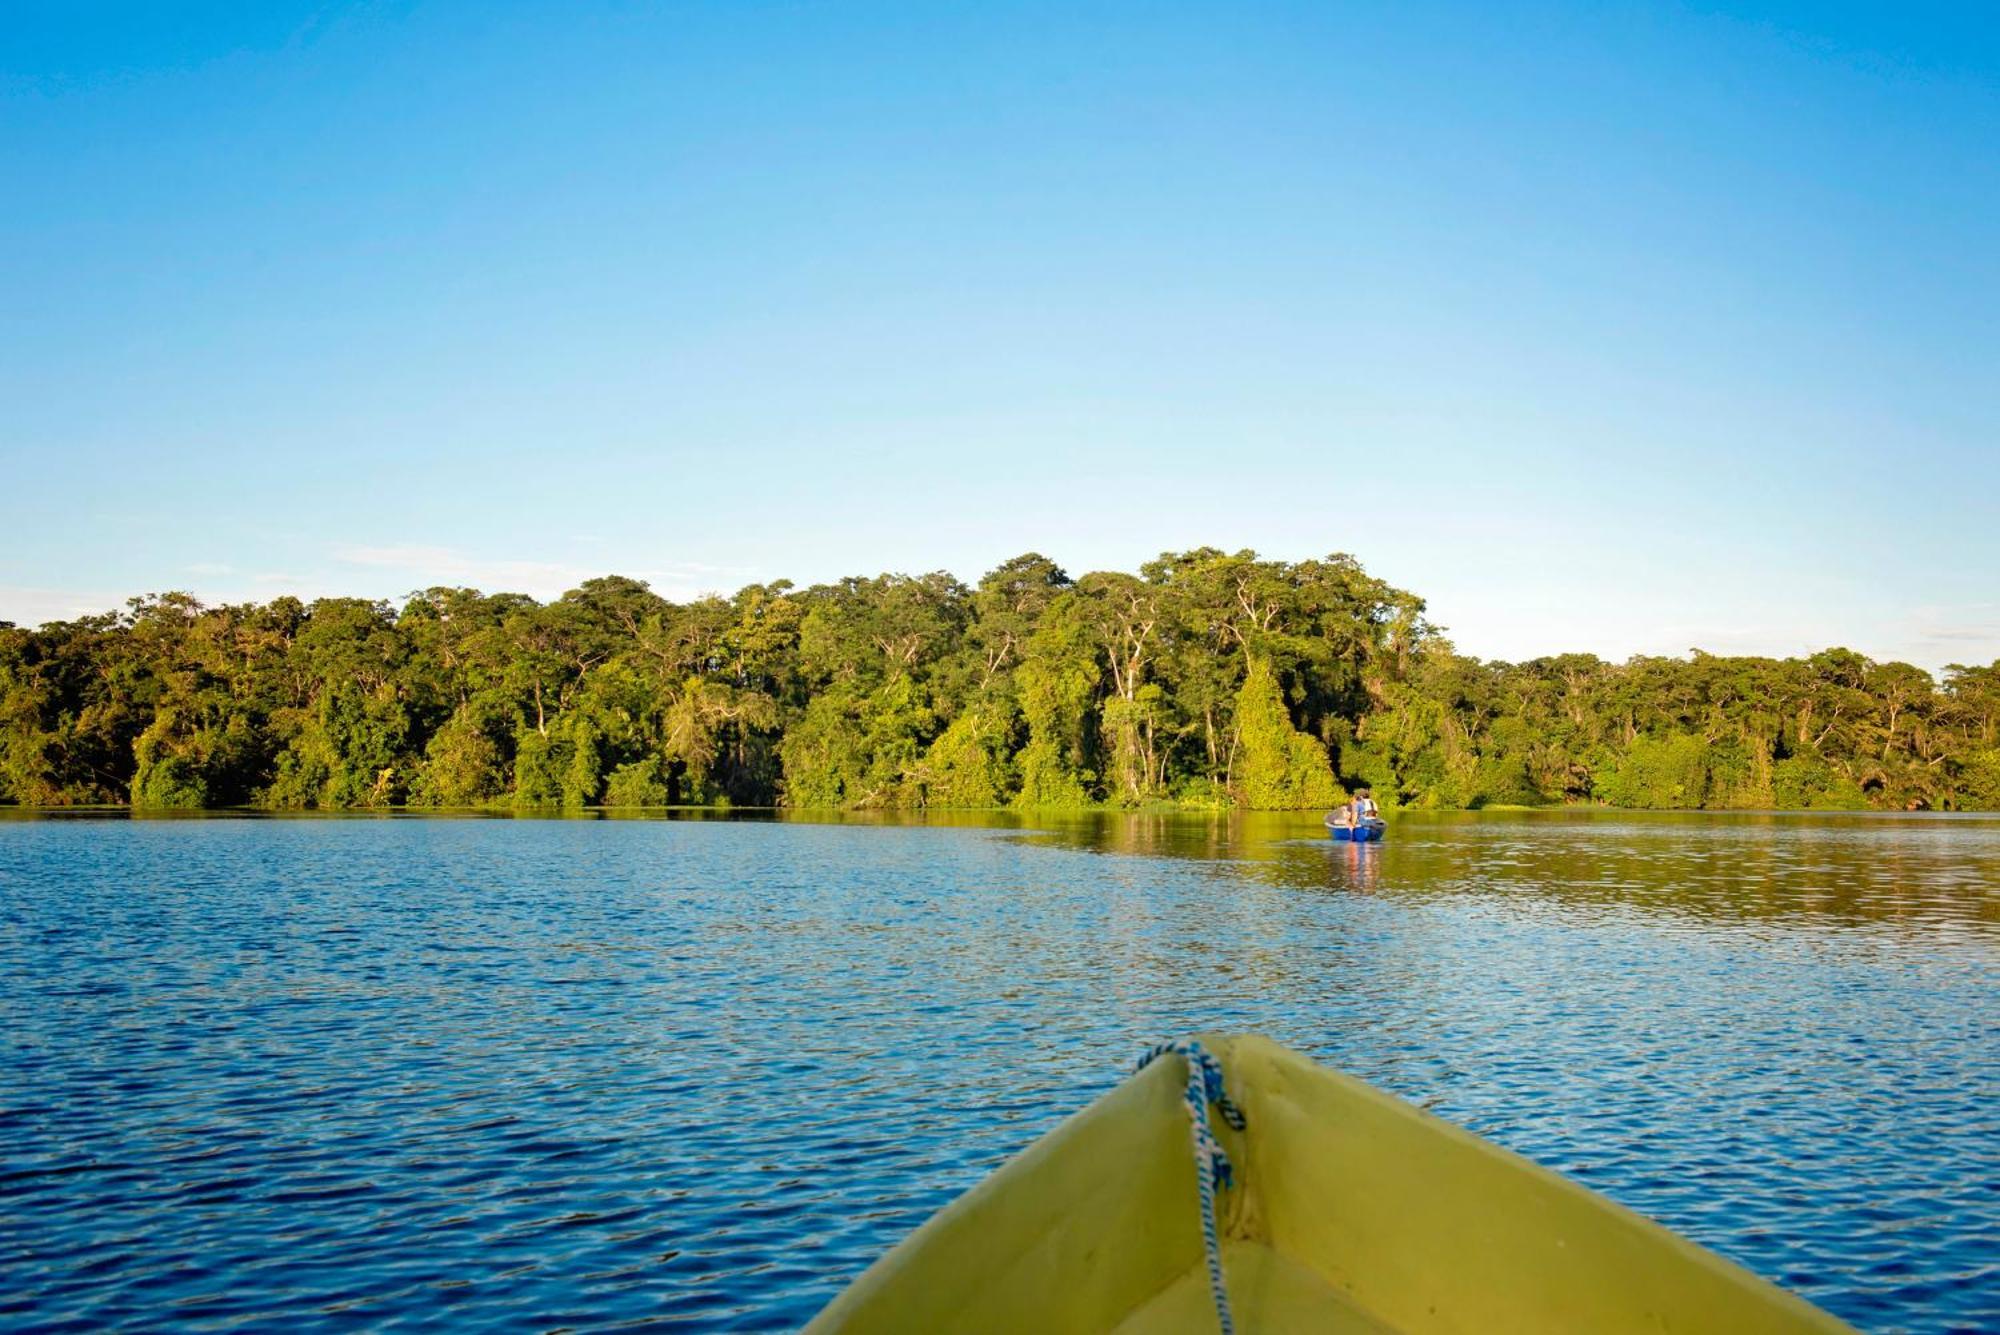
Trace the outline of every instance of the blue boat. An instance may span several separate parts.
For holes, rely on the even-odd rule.
[[[1337,819],[1332,813],[1324,819],[1331,838],[1339,842],[1378,842],[1383,839],[1386,827],[1385,822],[1378,818],[1374,818],[1362,821],[1350,828],[1344,819]]]

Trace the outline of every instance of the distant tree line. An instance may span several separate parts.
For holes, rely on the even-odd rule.
[[[1074,579],[1039,554],[1011,559],[970,588],[948,574],[854,578],[800,590],[782,582],[678,604],[625,577],[596,578],[552,602],[460,588],[424,589],[401,606],[344,597],[208,607],[179,592],[134,599],[125,612],[0,631],[0,803],[305,808],[741,804],[860,808],[1149,806],[1322,808],[1363,783],[1386,805],[1446,807],[1588,803],[1660,808],[2000,808],[2000,663],[1929,673],[1836,648],[1805,659],[1552,657],[1512,665],[1463,657],[1425,620],[1422,600],[1374,578],[1347,555],[1292,563],[1206,548],[1164,555],[1135,574],[1100,572]]]

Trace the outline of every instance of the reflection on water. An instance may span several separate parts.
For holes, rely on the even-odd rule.
[[[0,1324],[348,1326],[428,1318],[458,1326],[598,1326],[654,1318],[733,1330],[794,1327],[865,1262],[994,1164],[1118,1078],[1144,1042],[1201,1028],[1260,1029],[1588,1182],[1871,1328],[1933,1331],[1999,1326],[2000,819],[1512,814],[1400,818],[1383,845],[1332,844],[1312,817],[1142,816],[522,821],[479,819],[0,820],[0,1020],[8,1043],[0,1113]]]
[[[1260,814],[1190,818],[1083,816],[1036,830],[1031,841],[1098,851],[1230,861],[1256,869],[1281,884],[1362,888],[1369,884],[1412,893],[1527,896],[1692,916],[1905,924],[1927,930],[1995,929],[2000,920],[2000,816],[1798,816],[1789,813],[1411,813],[1400,818],[1383,847],[1342,846],[1326,838],[1316,819]]]

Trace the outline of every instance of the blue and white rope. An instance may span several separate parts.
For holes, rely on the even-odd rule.
[[[1233,1173],[1231,1163],[1210,1127],[1206,1108],[1213,1103],[1229,1126],[1240,1131],[1246,1126],[1242,1111],[1227,1097],[1221,1065],[1195,1039],[1159,1043],[1147,1052],[1137,1064],[1140,1070],[1167,1053],[1178,1053],[1186,1059],[1187,1079],[1183,1100],[1190,1117],[1197,1172],[1202,1231],[1209,1281],[1221,1335],[1235,1335],[1233,1317],[1224,1280],[1215,1208],[1215,1190],[1231,1185]]]

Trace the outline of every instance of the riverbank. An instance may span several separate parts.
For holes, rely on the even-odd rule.
[[[787,805],[808,808],[1324,808],[1363,785],[1386,807],[1473,808],[1600,803],[1630,809],[2000,809],[2000,664],[1927,670],[1835,649],[1785,660],[1704,655],[1612,663],[1577,653],[1506,664],[1463,657],[1424,617],[1422,599],[1373,577],[1349,555],[1291,562],[1197,547],[1124,571],[1071,575],[1033,552],[1003,563],[971,586],[947,575],[857,577],[801,590],[783,582],[678,604],[617,575],[589,580],[552,602],[467,589],[424,589],[397,605],[346,597],[209,607],[179,592],[135,599],[126,611],[30,629],[0,626],[0,803],[126,803],[145,808]]]

